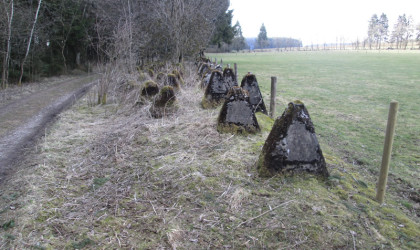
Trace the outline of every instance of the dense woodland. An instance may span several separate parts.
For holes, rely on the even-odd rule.
[[[227,11],[230,4],[228,0],[164,0],[160,1],[148,0],[59,0],[1,0],[0,5],[0,61],[2,76],[2,88],[8,83],[19,82],[35,78],[37,76],[46,76],[64,73],[76,68],[85,70],[89,62],[98,62],[103,63],[118,60],[124,63],[129,69],[152,60],[167,60],[176,62],[193,55],[206,47],[208,43],[219,44],[223,42],[231,43],[234,36],[234,29],[231,25],[232,11]]]
[[[302,47],[302,41],[291,38],[270,38],[263,23],[257,38],[244,38],[240,24],[232,25],[233,10],[228,10],[230,4],[229,0],[101,0],[0,0],[0,53],[1,87],[5,88],[9,83],[19,83],[35,79],[40,76],[48,76],[66,73],[74,69],[87,70],[90,64],[118,61],[126,65],[129,70],[133,70],[135,66],[144,64],[154,60],[161,60],[177,62],[194,55],[206,48],[213,48],[207,51],[238,51],[244,49],[285,48]],[[406,49],[409,42],[420,41],[420,26],[415,26],[411,17],[399,16],[391,33],[385,13],[378,17],[375,13],[369,22],[369,30],[366,39],[352,42],[355,49],[380,49],[385,42],[395,44],[397,49]],[[345,42],[340,40],[340,48],[344,47]]]

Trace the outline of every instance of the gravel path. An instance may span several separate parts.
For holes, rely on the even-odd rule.
[[[56,116],[66,108],[70,106],[79,98],[88,91],[88,89],[96,83],[97,75],[92,75],[88,76],[79,76],[61,81],[46,89],[22,96],[21,98],[8,103],[0,107],[0,183],[2,183],[5,179],[9,175],[17,170],[19,159],[28,149],[35,145],[37,139],[44,134],[46,126],[53,121]]]

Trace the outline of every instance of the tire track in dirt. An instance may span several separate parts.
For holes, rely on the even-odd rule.
[[[97,75],[91,75],[77,78],[62,82],[46,90],[39,91],[12,102],[0,108],[0,183],[2,183],[9,175],[17,170],[20,156],[24,155],[25,151],[36,143],[37,139],[44,134],[46,126],[51,123],[58,114],[71,105],[88,91],[90,87],[96,83]]]

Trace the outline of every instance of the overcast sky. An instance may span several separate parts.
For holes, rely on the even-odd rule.
[[[347,42],[355,41],[358,37],[360,41],[367,36],[367,32],[368,22],[372,15],[376,13],[379,17],[383,12],[387,15],[391,32],[399,15],[405,14],[412,17],[416,25],[420,23],[420,0],[348,0],[346,1],[334,0],[230,0],[231,4],[230,9],[234,10],[233,24],[239,21],[241,25],[244,37],[257,37],[262,23],[264,23],[269,37],[290,37],[302,40],[304,45],[308,45],[312,43],[335,43],[337,38],[343,37]]]

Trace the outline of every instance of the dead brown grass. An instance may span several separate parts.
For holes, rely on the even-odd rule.
[[[290,177],[258,178],[254,166],[269,130],[256,135],[238,136],[218,133],[216,129],[218,110],[204,110],[199,107],[203,92],[199,89],[194,70],[191,66],[184,75],[186,84],[177,95],[180,107],[176,114],[158,119],[153,119],[148,111],[152,104],[150,100],[141,105],[137,104],[140,88],[131,88],[127,81],[137,81],[138,76],[128,75],[115,76],[120,80],[113,86],[110,97],[113,101],[106,105],[89,106],[87,97],[70,110],[65,112],[41,145],[41,152],[28,162],[33,166],[20,173],[3,188],[6,203],[1,208],[0,223],[14,220],[14,226],[4,230],[0,243],[0,248],[54,248],[87,248],[102,249],[127,248],[146,249],[261,248],[308,249],[392,247],[402,243],[398,240],[399,232],[393,229],[396,235],[382,236],[393,223],[404,223],[408,240],[416,238],[410,232],[416,233],[419,225],[405,220],[402,213],[385,225],[376,220],[384,218],[381,207],[371,200],[374,195],[373,186],[361,187],[356,181],[345,162],[331,156],[327,157],[329,170],[335,178],[326,183],[311,176]],[[395,205],[387,212],[394,214]]]

